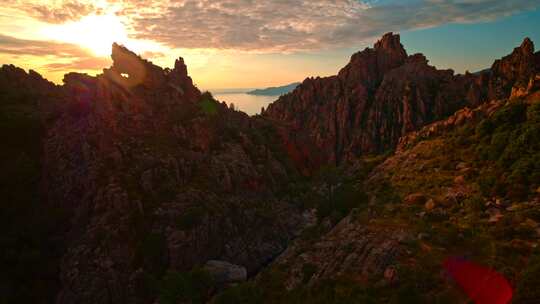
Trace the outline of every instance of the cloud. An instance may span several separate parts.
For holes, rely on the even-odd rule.
[[[110,59],[94,56],[91,52],[73,44],[53,42],[21,39],[5,35],[0,34],[0,54],[5,54],[12,57],[33,56],[42,60],[46,58],[47,63],[43,66],[46,70],[51,71],[82,70],[99,70],[110,65]]]
[[[43,1],[37,0],[4,0],[12,8],[17,9],[26,13],[30,16],[41,21],[49,23],[64,23],[68,21],[75,21],[80,19],[85,16],[92,14],[102,14],[102,9],[95,6],[92,1],[76,0]]]
[[[131,16],[132,24],[136,38],[155,40],[176,48],[205,48],[284,51],[295,49],[311,49],[320,46],[324,33],[346,23],[351,18],[360,11],[369,7],[362,2],[349,0],[328,1],[324,0],[294,1],[214,0],[200,0],[198,1],[181,1],[166,5],[161,5],[147,1],[126,3],[122,15]]]
[[[0,34],[0,52],[15,55],[31,55],[40,56],[53,55],[59,57],[84,57],[91,56],[89,52],[75,45],[71,44],[34,40],[21,39],[6,35]]]
[[[165,53],[161,52],[146,51],[142,53],[139,55],[143,58],[147,59],[158,58],[162,58],[166,56]]]
[[[283,52],[341,47],[368,41],[387,31],[398,31],[437,26],[443,24],[457,22],[463,23],[488,21],[540,6],[538,0],[373,0],[369,1],[347,0],[289,0],[260,1],[252,0],[189,0],[177,1],[123,0],[123,9],[118,13],[131,20],[131,25],[135,38],[154,40],[176,48],[209,48],[272,52]]]
[[[431,27],[454,22],[463,23],[488,21],[539,7],[540,2],[536,0],[334,0],[184,0],[57,0],[53,1],[37,0],[5,0],[8,6],[22,11],[33,18],[50,23],[62,23],[79,19],[87,15],[116,13],[129,30],[130,38],[151,40],[172,48],[185,49],[226,49],[269,53],[342,48],[366,43],[388,31],[400,31]]]
[[[56,71],[77,70],[98,70],[111,65],[111,60],[107,58],[99,57],[95,57],[93,58],[76,58],[70,62],[64,63],[59,62],[55,63],[46,64],[44,67],[50,71]]]

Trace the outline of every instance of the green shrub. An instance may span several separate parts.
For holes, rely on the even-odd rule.
[[[488,159],[491,160],[498,160],[500,156],[505,149],[508,143],[508,140],[510,136],[510,132],[506,131],[502,131],[504,132],[498,132],[493,134],[491,138],[491,141],[490,146],[488,152]]]
[[[154,198],[157,203],[169,202],[170,201],[174,200],[178,192],[178,187],[173,178],[169,176],[170,177],[164,178],[163,178],[161,182],[157,184],[157,189],[156,189]]]
[[[540,299],[540,257],[536,256],[530,260],[529,264],[524,272],[517,282],[516,291],[513,303],[537,303],[538,299]]]
[[[233,287],[226,290],[216,298],[213,302],[215,304],[229,304],[233,303],[238,304],[251,304],[264,303],[264,298],[260,287],[256,286],[254,283],[248,282]]]
[[[210,92],[204,92],[201,97],[199,104],[200,109],[203,114],[207,116],[215,116],[218,112],[218,108],[219,106],[217,100],[216,102]]]
[[[198,207],[193,207],[187,210],[186,211],[185,213],[180,216],[177,222],[177,227],[180,229],[185,230],[189,230],[199,225],[202,221],[206,213],[206,212],[203,207],[197,206]]]
[[[538,187],[540,183],[540,108],[538,104],[529,105],[519,102],[514,102],[495,112],[491,118],[484,119],[476,128],[476,133],[478,142],[475,149],[480,159],[489,160],[495,162],[489,170],[484,169],[477,180],[483,195],[498,195],[520,200],[525,199],[532,188]]]
[[[214,284],[210,275],[202,269],[195,269],[191,271],[183,273],[175,272],[169,272],[161,279],[159,290],[159,300],[160,304],[175,304],[181,301],[197,304],[198,303],[205,303],[208,299]]]
[[[482,138],[483,137],[485,137],[489,135],[493,132],[495,128],[493,124],[490,120],[486,119],[481,122],[480,122],[476,128],[476,135]]]
[[[526,113],[527,119],[528,122],[534,124],[540,123],[540,103],[538,100],[537,102],[529,106]]]
[[[302,267],[302,280],[304,284],[308,283],[312,277],[318,270],[317,266],[313,264],[309,263],[305,263]]]
[[[376,185],[377,189],[374,189],[375,195],[376,193],[377,201],[382,204],[395,203],[402,201],[399,195],[393,187],[391,183],[391,182],[385,180],[380,183]]]
[[[327,304],[346,304],[361,303],[365,304],[376,303],[380,303],[381,299],[379,295],[374,294],[376,290],[369,290],[363,287],[356,281],[345,279],[336,279],[334,280],[324,280],[312,287],[306,288],[300,288],[292,292],[285,300],[279,303],[298,303]]]
[[[161,275],[164,271],[166,260],[167,245],[165,236],[163,234],[151,232],[152,233],[147,233],[139,244],[137,251],[137,261],[143,265],[145,269],[153,273],[158,273],[156,274]]]
[[[526,119],[527,104],[517,101],[519,102],[513,102],[505,106],[493,114],[493,115],[490,119],[494,126],[498,129],[503,129],[509,126],[519,124],[525,121]]]
[[[478,195],[474,195],[462,201],[464,206],[466,207],[470,214],[471,213],[478,213],[482,211],[485,207],[485,204],[483,199],[482,196]]]
[[[317,214],[320,220],[332,215],[337,221],[347,215],[353,208],[364,208],[367,204],[367,195],[361,190],[354,185],[350,184],[343,184],[338,186],[337,186],[332,190],[332,194],[318,199]]]
[[[416,304],[425,303],[421,295],[413,284],[406,284],[401,286],[393,296],[389,302],[391,304]]]

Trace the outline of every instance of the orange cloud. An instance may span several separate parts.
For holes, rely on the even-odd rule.
[[[94,56],[91,52],[78,46],[73,44],[32,40],[20,39],[0,34],[0,55],[7,57],[10,62],[30,61],[35,63],[40,68],[36,68],[45,74],[49,72],[63,73],[71,70],[76,71],[84,70],[87,71],[100,71],[105,67],[110,66],[111,60],[108,58]]]
[[[83,17],[92,14],[100,14],[102,9],[97,7],[90,1],[70,0],[52,1],[48,2],[27,0],[22,1],[12,0],[5,0],[9,6],[27,13],[28,15],[37,19],[49,23],[61,23],[78,20]]]
[[[539,0],[450,0],[446,1],[434,0],[362,0],[300,0],[278,1],[228,0],[193,0],[175,1],[123,0],[123,9],[118,13],[131,20],[131,25],[134,30],[132,34],[135,38],[156,40],[174,48],[204,48],[227,49],[266,52],[289,52],[307,50],[334,49],[362,43],[369,41],[385,32],[410,30],[420,28],[432,27],[455,22],[465,23],[491,20],[539,7]]]

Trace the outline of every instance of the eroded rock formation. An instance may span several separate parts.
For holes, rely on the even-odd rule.
[[[243,275],[252,276],[278,256],[312,219],[286,195],[278,195],[297,174],[311,175],[323,165],[345,163],[368,153],[378,153],[397,147],[402,151],[422,138],[439,135],[464,123],[488,116],[499,107],[495,99],[513,97],[537,98],[540,55],[528,39],[510,55],[495,62],[491,69],[476,74],[456,75],[450,70],[437,70],[420,54],[408,56],[397,35],[387,34],[372,47],[353,55],[350,62],[336,76],[306,79],[297,89],[275,101],[261,116],[250,117],[214,100],[210,93],[201,93],[193,84],[183,60],[179,58],[172,69],[162,69],[119,45],[113,45],[113,65],[97,77],[76,73],[65,74],[64,85],[56,86],[32,71],[28,73],[13,66],[3,66],[0,70],[0,113],[7,128],[0,132],[10,148],[3,150],[5,197],[16,197],[10,209],[2,214],[7,236],[1,241],[19,252],[23,248],[44,252],[43,265],[30,258],[28,264],[36,264],[30,278],[12,282],[2,278],[17,295],[24,294],[26,288],[61,303],[153,303],[159,290],[156,285],[167,272],[184,272],[213,260],[225,261]],[[318,267],[307,282],[331,279],[352,269],[359,274],[374,274],[393,280],[392,266],[403,253],[399,243],[408,237],[406,232],[387,237],[392,231],[365,225],[349,216],[325,234],[302,256],[292,247],[276,263],[291,265],[286,283],[292,288],[305,279],[300,269],[307,263]],[[18,232],[18,224],[25,221],[35,225],[35,231]],[[12,265],[20,257],[8,254],[2,257],[3,265]],[[425,210],[439,210],[436,202],[425,197]],[[29,247],[26,239],[40,239]],[[465,180],[458,175],[455,180],[461,185]],[[21,131],[23,136],[8,137]],[[22,137],[32,143],[27,147]]]
[[[444,118],[465,106],[475,106],[486,101],[509,97],[513,85],[528,81],[535,73],[535,61],[534,46],[528,38],[511,54],[495,62],[490,70],[475,74],[455,75],[452,70],[439,70],[429,65],[427,59],[421,54],[407,55],[400,41],[399,35],[385,34],[374,46],[353,55],[349,63],[335,76],[323,78],[308,78],[294,91],[282,97],[268,107],[263,115],[285,126],[290,130],[290,136],[307,138],[316,149],[325,152],[324,159],[332,162],[341,163],[367,153],[380,153],[394,148],[400,137],[433,121]]]
[[[55,303],[151,303],[159,292],[151,282],[156,282],[168,271],[187,271],[212,259],[222,260],[245,267],[250,275],[284,250],[289,240],[296,235],[303,224],[301,211],[276,197],[275,192],[285,185],[294,170],[281,155],[282,146],[277,141],[273,142],[273,128],[261,119],[253,119],[214,100],[209,93],[201,93],[193,84],[182,58],[177,60],[173,69],[163,69],[143,59],[121,46],[114,44],[112,54],[113,66],[96,77],[75,73],[66,74],[63,86],[53,86],[34,72],[28,74],[11,66],[4,66],[0,78],[1,87],[14,87],[14,98],[27,93],[30,86],[47,101],[46,92],[53,91],[58,101],[53,108],[54,118],[43,123],[40,162],[42,175],[40,208],[62,210],[62,215],[55,219],[60,227],[53,237],[62,242],[59,265],[59,283]]]

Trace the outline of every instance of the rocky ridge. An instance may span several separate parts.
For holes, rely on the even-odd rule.
[[[501,155],[496,140],[512,141],[509,133],[493,135],[500,123],[526,142],[535,126],[540,55],[528,39],[510,55],[495,62],[491,69],[478,74],[455,75],[451,70],[437,70],[420,54],[408,56],[396,35],[387,34],[372,47],[353,55],[349,64],[333,77],[306,79],[296,90],[274,102],[262,116],[252,117],[231,109],[196,89],[181,58],[176,61],[173,69],[162,69],[118,44],[112,48],[113,65],[94,77],[77,73],[66,74],[63,86],[55,86],[34,72],[27,72],[9,65],[0,69],[1,112],[8,126],[2,134],[13,149],[5,149],[3,181],[11,181],[1,192],[34,212],[21,213],[18,204],[2,214],[7,237],[0,241],[18,252],[28,249],[27,239],[42,240],[30,246],[47,257],[26,257],[29,265],[38,265],[30,278],[23,266],[14,270],[15,275],[0,278],[13,293],[5,292],[7,301],[37,302],[35,298],[19,298],[33,293],[41,302],[72,303],[172,303],[193,301],[194,294],[180,294],[187,283],[184,274],[198,276],[197,269],[206,266],[217,280],[236,282],[255,275],[270,263],[267,271],[279,270],[284,288],[294,292],[347,277],[360,286],[376,281],[376,290],[397,284],[412,273],[402,269],[425,264],[414,257],[419,247],[427,257],[440,258],[426,253],[453,246],[429,239],[438,234],[456,238],[450,228],[430,222],[438,219],[467,235],[471,223],[496,223],[508,213],[498,209],[513,208],[509,200],[491,192],[505,188],[513,199],[523,199],[529,226],[534,225],[537,201],[532,198],[537,183],[533,156],[519,143],[514,143],[516,151]],[[343,173],[331,170],[320,187],[308,185],[306,193],[329,191],[328,200],[343,200],[344,204],[319,205],[314,219],[310,196],[297,196],[294,188],[301,176],[316,177],[318,170],[328,165],[349,164],[351,168],[364,166],[357,158],[397,147],[397,152],[368,175],[357,176],[355,190],[344,187],[334,177]],[[441,292],[441,279],[431,286],[422,278],[423,285],[405,288],[424,290],[430,298]],[[486,171],[454,146],[486,156]],[[22,129],[35,145],[25,146],[16,138],[7,137]],[[533,238],[529,235],[517,241],[509,240],[502,245],[526,248]],[[2,257],[2,264],[10,266],[20,257],[9,253]],[[35,231],[18,231],[21,222],[32,223]],[[201,294],[198,299],[207,299],[215,290],[197,289]],[[357,195],[360,188],[368,194],[367,204]],[[501,176],[501,181],[484,181],[482,176]],[[520,212],[507,216],[517,223],[522,219]],[[464,140],[461,144],[447,138],[450,133]],[[333,199],[333,191],[341,187],[344,191]],[[263,273],[252,284],[266,281]],[[511,264],[512,274],[517,275],[517,264]],[[515,115],[515,121],[504,119],[506,114]],[[32,170],[22,170],[24,164],[32,164]],[[506,102],[508,97],[525,103]],[[500,165],[510,161],[521,166]],[[502,232],[496,229],[488,238]],[[291,247],[290,241],[302,235]],[[477,207],[482,203],[495,207]],[[10,278],[23,277],[17,283]],[[22,240],[13,246],[12,239]]]
[[[446,119],[428,125],[401,138],[398,149],[370,172],[366,178],[357,178],[356,183],[365,190],[369,198],[367,203],[358,205],[334,226],[328,226],[326,219],[308,229],[264,272],[253,281],[217,297],[216,304],[244,298],[263,303],[345,303],[359,301],[363,303],[455,303],[468,301],[467,296],[449,276],[442,266],[445,259],[455,256],[489,267],[503,274],[509,281],[515,294],[512,303],[530,303],[536,301],[538,294],[535,288],[540,269],[540,256],[537,249],[540,238],[540,180],[538,163],[540,136],[540,102],[537,89],[531,89],[521,97],[494,101],[470,108],[461,109]]]
[[[15,101],[31,87],[45,100],[34,109],[51,104],[52,119],[39,119],[42,131],[35,135],[41,138],[40,157],[40,208],[63,211],[55,219],[59,227],[51,238],[61,241],[63,252],[57,257],[60,270],[56,303],[147,303],[154,300],[158,291],[155,285],[165,273],[187,271],[210,260],[220,260],[239,265],[252,274],[284,250],[288,241],[296,235],[304,222],[301,211],[274,195],[296,171],[282,156],[282,148],[272,141],[272,127],[262,120],[251,119],[244,113],[231,110],[224,104],[215,101],[209,93],[201,93],[193,84],[182,59],[177,60],[173,69],[163,69],[141,58],[124,47],[114,44],[112,50],[113,66],[96,77],[75,73],[66,74],[63,86],[55,86],[45,81],[35,72],[26,73],[11,66],[3,66],[0,76],[2,88],[13,87],[8,99]],[[57,100],[53,105],[46,95],[54,95]]]
[[[538,71],[536,66],[540,53],[534,53],[534,44],[528,38],[509,55],[495,62],[491,69],[477,74],[454,75],[453,70],[439,70],[429,65],[427,59],[421,54],[408,55],[401,44],[399,35],[388,33],[371,48],[366,49],[353,55],[349,63],[335,76],[320,78],[308,78],[294,91],[280,98],[269,106],[264,115],[279,124],[283,124],[290,133],[288,137],[301,137],[307,139],[316,150],[325,151],[323,157],[326,161],[342,163],[368,153],[378,153],[393,149],[397,144],[400,137],[431,122],[445,118],[464,106],[474,107],[483,102],[509,97],[513,86],[526,85],[529,80]]]

